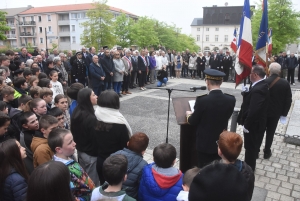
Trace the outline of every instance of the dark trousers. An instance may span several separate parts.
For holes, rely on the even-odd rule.
[[[202,77],[204,80],[205,76],[204,70],[200,70],[199,68],[198,73],[199,78],[201,78]],[[201,75],[202,75],[203,76],[201,76]]]
[[[187,65],[185,65],[183,64],[181,72],[181,77],[186,77],[187,73],[188,75],[188,70]]]
[[[132,71],[131,73],[129,86],[132,88],[135,84],[135,80],[137,76],[137,72],[136,71]]]
[[[224,67],[224,73],[226,74],[224,78],[224,81],[228,81],[229,73],[229,67]]]
[[[271,148],[274,136],[278,123],[280,117],[269,117],[267,118],[266,131],[266,135],[265,144],[264,153],[268,154],[271,153]]]
[[[288,82],[292,84],[296,82],[294,82],[294,77],[295,69],[288,69],[288,73],[287,78]]]
[[[207,153],[199,152],[199,151],[197,152],[198,156],[198,167],[201,168],[202,168],[207,165],[216,160],[220,160],[221,158],[218,154],[218,153],[211,154]]]
[[[300,66],[299,64],[298,73],[298,80],[300,83]]]
[[[98,87],[94,87],[92,88],[95,94],[95,95],[99,96],[104,89],[105,88],[104,85],[102,85]]]
[[[123,80],[122,91],[123,91],[127,92],[128,90],[130,78],[130,77],[129,73],[126,77],[126,75],[123,76]]]
[[[97,157],[97,161],[96,168],[99,178],[100,181],[100,185],[103,185],[105,181],[102,171],[103,167],[103,162],[104,164],[105,159],[101,158],[102,157]]]
[[[175,76],[174,67],[173,65],[168,65],[167,68],[167,70],[169,77],[174,77]]]
[[[145,86],[146,78],[146,71],[141,71],[141,73],[139,73],[138,77],[139,87],[144,87]]]
[[[196,70],[189,70],[191,74],[191,77],[195,77],[196,75]]]

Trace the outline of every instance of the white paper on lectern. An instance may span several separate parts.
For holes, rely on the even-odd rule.
[[[189,103],[191,111],[194,112],[194,106],[196,101],[194,100],[190,100]]]

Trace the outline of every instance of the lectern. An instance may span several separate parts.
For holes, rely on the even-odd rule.
[[[180,170],[184,173],[185,172],[189,169],[193,167],[197,166],[197,161],[196,140],[196,126],[189,125],[186,120],[186,111],[191,111],[191,109],[189,103],[190,100],[194,100],[197,98],[193,97],[178,97],[176,98],[172,98],[173,105],[177,122],[178,125],[180,125],[180,154],[179,158],[180,162],[179,166]]]

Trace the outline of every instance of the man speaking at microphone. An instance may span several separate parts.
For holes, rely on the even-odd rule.
[[[233,112],[236,100],[234,96],[221,92],[220,86],[222,83],[223,77],[225,77],[225,73],[212,69],[207,69],[204,71],[205,75],[205,80],[209,93],[197,97],[196,100],[193,113],[190,111],[186,111],[187,118],[187,122],[192,125],[197,125],[196,138],[196,146],[198,157],[198,167],[201,168],[215,160],[221,159],[218,154],[218,149],[217,140],[219,139],[219,135],[224,131],[222,130],[227,130],[228,121]]]

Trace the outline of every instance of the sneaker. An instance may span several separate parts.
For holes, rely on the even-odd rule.
[[[121,93],[120,95],[119,93],[119,97],[122,97]]]
[[[295,86],[295,83],[294,83],[291,85]]]
[[[140,90],[144,90],[143,86],[142,88],[141,86]]]
[[[148,88],[144,87],[142,88],[145,90]]]
[[[126,90],[126,94],[133,94],[131,92],[127,91]]]

